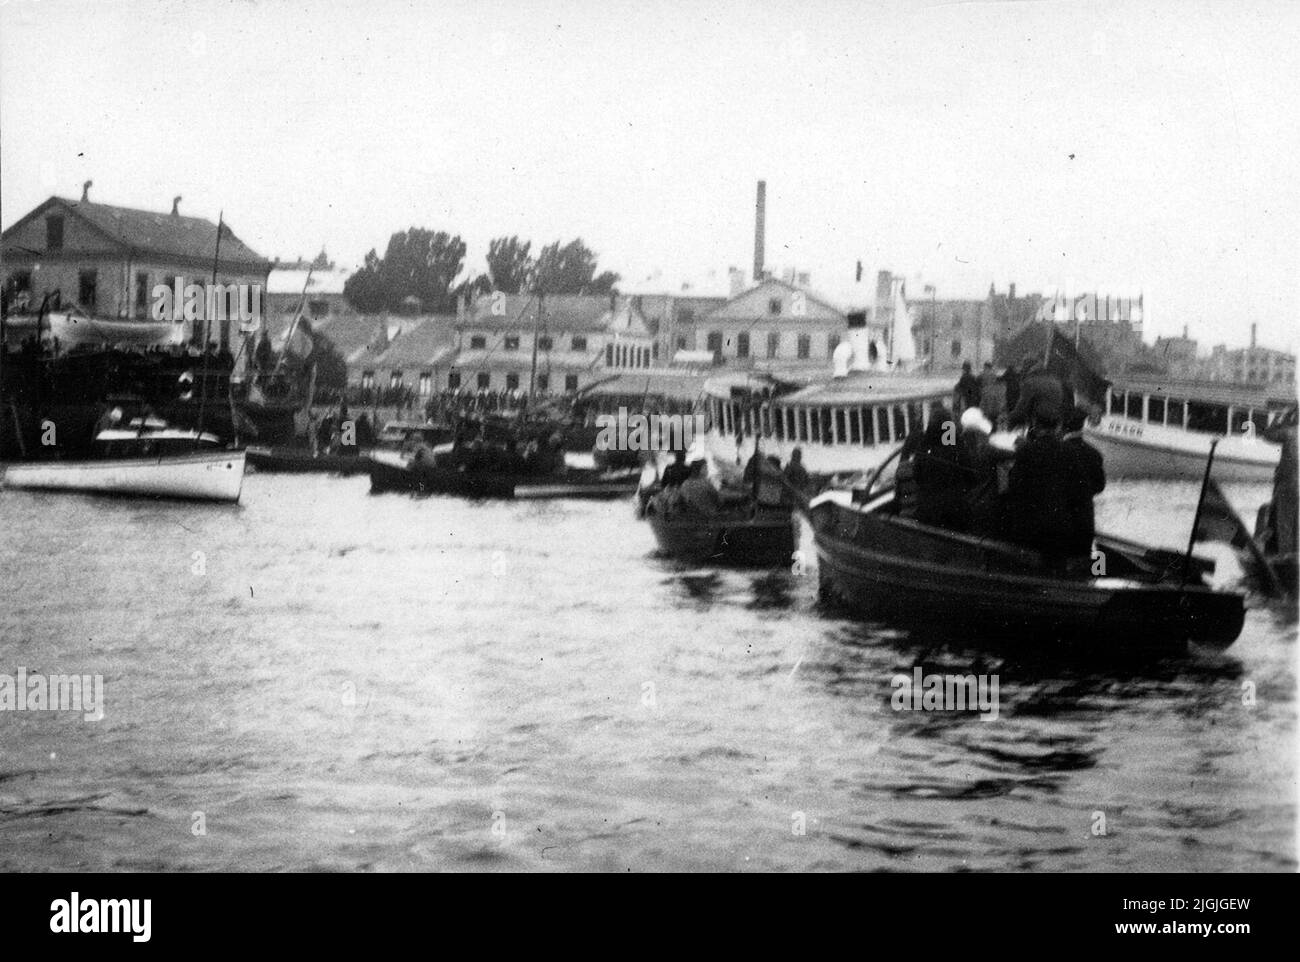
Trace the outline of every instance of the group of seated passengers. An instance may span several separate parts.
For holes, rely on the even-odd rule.
[[[687,463],[685,451],[675,451],[673,462],[664,469],[658,482],[671,504],[686,507],[704,514],[715,513],[726,508],[755,504],[766,507],[789,506],[793,504],[790,489],[806,493],[810,482],[809,475],[803,466],[801,449],[794,449],[789,464],[783,468],[777,454],[763,454],[758,447],[748,461],[738,483],[724,481],[720,488],[708,476],[707,462],[703,458]]]
[[[993,426],[978,408],[968,408],[957,422],[945,408],[933,413],[928,424],[905,440],[896,482],[901,514],[921,522],[979,536],[1018,543],[1041,553],[1050,565],[1071,567],[1090,557],[1095,530],[1093,498],[1106,487],[1101,454],[1083,439],[1081,432],[1088,412],[1074,406],[1064,411],[1054,392],[1048,390],[1026,411],[1027,434],[1012,451],[994,446],[989,439]]]

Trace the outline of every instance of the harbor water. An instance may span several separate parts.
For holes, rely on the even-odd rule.
[[[1008,651],[970,638],[922,639],[821,608],[810,533],[789,570],[764,573],[685,568],[656,556],[650,530],[633,519],[631,502],[472,503],[444,497],[370,496],[366,478],[249,475],[240,505],[226,507],[0,491],[0,672],[102,675],[103,719],[56,711],[0,711],[0,871],[237,870],[834,870],[1295,871],[1295,626],[1266,608],[1251,608],[1241,638],[1225,652],[1194,651],[1153,661],[1123,658],[1126,638],[1097,638],[1095,651],[1063,657],[1046,647]],[[1178,549],[1186,545],[1196,485],[1114,482],[1098,502],[1099,528]],[[914,671],[997,676],[999,712],[894,710],[892,678]],[[1268,486],[1229,487],[1227,492],[1250,524]],[[1215,546],[1202,546],[1228,576],[1235,563]]]

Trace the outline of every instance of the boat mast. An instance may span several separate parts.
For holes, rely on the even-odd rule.
[[[209,342],[211,331],[211,318],[206,318],[201,321],[203,328],[203,361],[201,369],[201,382],[197,432],[194,443],[196,448],[200,445],[203,432],[206,396],[209,354]],[[212,277],[212,287],[216,287],[219,262],[219,257],[224,211],[219,216],[214,254]],[[203,315],[208,314],[208,302],[214,302],[215,298],[206,298],[203,307]],[[142,418],[142,430],[147,416],[145,414]]]
[[[526,405],[526,409],[531,410],[534,392],[538,355],[538,345],[544,307],[544,293],[539,283],[537,294],[538,303],[537,308],[537,315],[533,335],[529,386]]]

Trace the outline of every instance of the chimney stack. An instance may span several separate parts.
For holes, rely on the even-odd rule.
[[[1251,326],[1250,347],[1252,349],[1256,348],[1256,344],[1257,324],[1252,322]]]
[[[179,204],[182,199],[181,195],[175,196],[173,201],[172,216],[179,216]]]
[[[765,239],[765,202],[766,186],[765,181],[759,180],[757,185],[753,279],[756,283],[763,281],[764,267]]]
[[[88,202],[88,191],[93,184],[93,180],[88,180],[83,183],[83,192],[81,198],[81,202]]]

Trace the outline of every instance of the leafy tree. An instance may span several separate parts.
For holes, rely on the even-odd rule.
[[[530,253],[532,242],[521,242],[516,235],[491,239],[486,257],[491,288],[510,294],[517,294],[530,288],[535,265]]]
[[[310,361],[316,365],[316,389],[318,393],[323,392],[331,396],[343,391],[347,385],[348,373],[345,359],[330,338],[323,334],[312,331],[313,344]]]
[[[347,279],[344,285],[344,295],[348,302],[358,311],[366,314],[377,313],[385,309],[386,299],[384,286],[380,274],[382,262],[373,248],[366,256],[362,267]]]
[[[456,293],[453,285],[462,268],[467,247],[461,237],[420,228],[411,229],[393,234],[382,259],[373,250],[366,256],[365,263],[345,284],[344,292],[350,304],[363,313],[374,313],[385,310],[398,311],[407,297],[415,297],[425,311],[448,312],[454,309]]]
[[[578,238],[566,244],[557,241],[543,248],[536,262],[536,287],[546,294],[604,294],[612,291],[620,276],[608,270],[597,275],[597,256]]]

